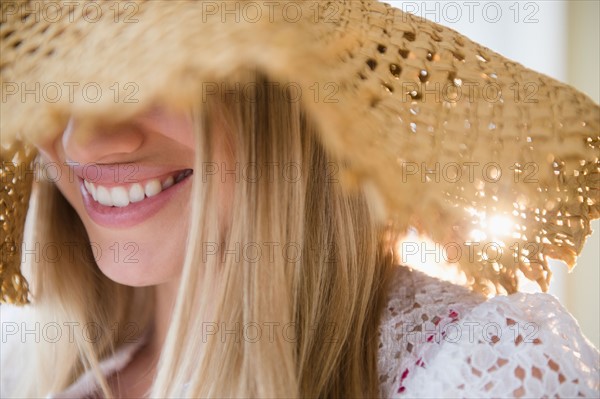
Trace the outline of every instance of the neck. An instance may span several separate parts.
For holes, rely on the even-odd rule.
[[[170,323],[177,294],[179,280],[176,279],[169,282],[159,285],[155,287],[155,308],[152,329],[152,333],[148,345],[148,349],[153,352],[158,356],[160,353],[164,344]]]
[[[131,362],[122,370],[117,373],[112,375],[108,380],[111,389],[117,398],[126,397],[146,397],[150,389],[156,373],[156,368],[165,340],[170,322],[173,308],[175,302],[178,285],[178,281],[172,281],[155,287],[155,306],[153,322],[151,327],[149,341],[135,355]]]

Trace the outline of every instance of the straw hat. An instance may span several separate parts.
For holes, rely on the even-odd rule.
[[[182,109],[193,105],[240,71],[255,69],[295,91],[319,130],[319,137],[339,167],[342,182],[349,190],[362,185],[380,217],[390,219],[401,232],[412,226],[433,239],[462,252],[456,260],[475,289],[510,293],[518,290],[518,270],[546,290],[551,276],[546,257],[563,260],[572,268],[590,230],[590,220],[599,217],[600,164],[599,160],[600,114],[598,105],[572,88],[511,61],[452,30],[374,1],[338,1],[213,2],[157,1],[123,2],[3,2],[0,32],[2,102],[0,123],[3,161],[1,203],[3,251],[0,272],[3,301],[22,303],[27,300],[27,283],[20,273],[20,247],[32,176],[27,167],[35,155],[31,143],[60,133],[70,114],[91,121],[98,119],[120,122],[158,101]]]

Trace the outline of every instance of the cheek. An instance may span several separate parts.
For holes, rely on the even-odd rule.
[[[73,173],[71,169],[66,166],[65,162],[56,158],[52,152],[48,152],[38,148],[39,154],[39,165],[36,171],[35,181],[40,182],[54,184],[65,198],[81,217],[83,209],[79,205],[81,195],[79,191],[79,185],[76,177]]]
[[[48,181],[55,184],[58,189],[67,200],[77,211],[81,215],[79,207],[77,205],[80,199],[79,187],[77,179],[72,170],[68,167],[57,143],[61,140],[57,139],[54,141],[36,145],[39,155],[39,168],[37,172],[36,180]]]
[[[191,150],[195,150],[194,142],[193,127],[193,122],[191,116],[187,114],[184,115],[172,113],[163,108],[156,108],[146,114],[141,121],[142,126],[145,126],[161,132],[162,135],[169,139],[179,143]]]

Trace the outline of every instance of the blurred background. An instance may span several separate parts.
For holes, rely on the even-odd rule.
[[[393,6],[456,30],[473,40],[527,67],[571,85],[590,96],[596,103],[600,102],[600,0],[494,1],[420,1],[385,1]],[[592,225],[594,232],[588,239],[575,268],[569,274],[563,262],[552,262],[553,278],[550,290],[577,320],[584,334],[596,347],[600,346],[600,223],[597,219]],[[522,290],[528,292],[540,292],[536,284],[522,284]],[[409,259],[407,264],[423,270],[417,259],[414,263]],[[425,267],[424,272],[435,274],[434,270]]]

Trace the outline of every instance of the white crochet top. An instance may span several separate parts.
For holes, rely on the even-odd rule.
[[[443,281],[406,267],[398,267],[388,294],[388,300],[379,329],[379,341],[378,363],[381,396],[385,398],[413,398],[472,397],[476,398],[505,397],[567,398],[600,396],[600,353],[582,333],[576,321],[553,295],[542,293],[531,294],[519,293],[489,299],[462,286]],[[107,375],[125,367],[143,341],[124,346],[111,358],[101,362],[102,371]],[[49,395],[48,398],[85,397],[96,388],[92,376],[88,372],[64,392]]]
[[[401,267],[395,276],[394,289],[390,290],[388,303],[380,328],[379,366],[381,395],[386,398],[468,398],[510,397],[549,398],[600,397],[600,353],[582,333],[577,322],[552,294],[540,293],[531,294],[521,293],[494,297],[489,299],[464,287],[430,277],[422,273]]]

